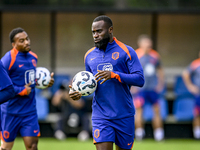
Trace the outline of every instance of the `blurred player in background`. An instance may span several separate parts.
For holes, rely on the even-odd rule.
[[[56,128],[54,136],[58,139],[60,140],[64,140],[66,137],[67,133],[71,133],[66,129],[71,129],[66,127],[70,127],[75,128],[79,126],[80,123],[81,127],[81,132],[77,135],[78,140],[83,141],[88,140],[90,137],[90,129],[89,118],[87,114],[86,107],[87,102],[82,97],[79,101],[75,101],[69,97],[69,86],[68,88],[69,82],[63,80],[59,88],[54,95],[52,99],[52,104],[55,106],[60,108],[61,112],[61,117],[56,124]]]
[[[194,138],[199,139],[200,139],[200,50],[199,52],[199,58],[193,61],[188,67],[188,68],[183,71],[183,79],[185,84],[188,89],[195,97],[195,106],[194,111],[193,128],[193,132]]]
[[[143,107],[144,103],[149,102],[152,104],[154,112],[154,116],[152,121],[152,125],[154,130],[154,139],[158,141],[162,140],[164,138],[164,134],[163,125],[160,114],[160,109],[158,101],[159,99],[159,94],[163,91],[164,85],[164,75],[163,70],[161,66],[160,57],[158,53],[154,50],[152,48],[152,40],[146,35],[140,35],[138,39],[138,44],[139,48],[136,51],[137,54],[144,71],[145,83],[143,87],[141,88],[136,88],[134,87],[130,90],[135,92],[134,95],[134,104],[136,109],[135,122],[135,129],[136,127],[135,133],[136,139],[140,140],[144,137],[145,133],[143,125],[143,121],[142,117]]]
[[[5,69],[3,65],[2,64],[1,59],[0,62],[0,104],[1,104],[7,101],[16,95],[15,94],[14,88],[12,82]],[[0,138],[1,136],[1,114],[0,116]],[[1,105],[0,107],[0,115],[1,113]]]
[[[95,47],[91,48],[85,55],[85,66],[86,70],[94,74],[98,83],[98,85],[94,97],[92,107],[92,115],[93,137],[93,141],[95,145],[97,150],[113,150],[113,143],[115,143],[117,150],[132,149],[134,142],[134,117],[135,111],[130,90],[131,85],[136,86],[142,87],[144,83],[143,71],[142,67],[134,50],[129,46],[124,44],[116,39],[113,35],[113,25],[111,19],[105,15],[96,17],[92,24],[92,33],[95,45]],[[70,91],[70,97],[76,100],[80,99],[81,93],[76,91],[74,92]]]
[[[38,136],[40,135],[40,131],[38,121],[36,108],[35,91],[35,74],[37,62],[37,55],[31,51],[30,44],[30,40],[27,33],[21,28],[15,28],[10,32],[9,36],[13,49],[6,53],[1,60],[9,76],[13,83],[15,91],[15,97],[6,102],[1,105],[2,116],[1,120],[2,126],[2,137],[3,143],[1,147],[2,149],[11,150],[13,146],[15,139],[19,131],[23,139],[27,150],[37,150]],[[53,86],[54,81],[52,72],[51,77],[52,77],[49,86]]]

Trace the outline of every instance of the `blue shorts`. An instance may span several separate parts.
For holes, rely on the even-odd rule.
[[[92,119],[93,133],[93,140],[95,145],[95,143],[108,142],[112,142],[116,144],[118,146],[123,149],[130,149],[133,147],[134,141],[134,133],[135,129],[134,120],[134,116],[126,118],[112,120],[102,119]]]
[[[196,96],[195,97],[195,105],[199,107],[200,107],[200,95]]]
[[[40,136],[40,131],[38,121],[37,114],[33,114],[25,116],[19,116],[3,113],[2,114],[1,122],[2,130],[2,135],[1,139],[6,142],[13,142],[16,137],[18,133],[20,133],[22,137],[29,136],[33,137],[38,136]]]
[[[135,108],[139,108],[143,106],[145,103],[149,103],[153,105],[158,104],[159,96],[159,94],[157,92],[153,91],[141,91],[135,95],[133,99],[134,104]]]

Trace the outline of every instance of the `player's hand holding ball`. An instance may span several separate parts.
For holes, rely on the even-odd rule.
[[[70,98],[72,98],[74,100],[79,100],[81,98],[82,94],[80,92],[72,90],[72,86],[70,84],[69,87],[70,89],[69,94]]]
[[[70,90],[69,94],[70,96],[73,100],[77,100],[81,98],[81,96],[87,96],[91,94],[96,90],[97,86],[97,80],[96,82],[95,78],[91,72],[85,71],[81,71],[77,73],[74,77],[72,81],[72,85],[73,86],[69,85]]]
[[[51,78],[49,82],[48,87],[49,87],[53,86],[54,82],[54,72],[51,73]]]

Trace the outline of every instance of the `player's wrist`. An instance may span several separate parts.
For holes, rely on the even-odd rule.
[[[23,96],[28,95],[28,91],[25,87],[18,95]]]

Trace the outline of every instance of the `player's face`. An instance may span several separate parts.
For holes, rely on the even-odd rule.
[[[147,39],[142,39],[139,44],[140,49],[141,47],[147,54],[152,48],[152,41],[150,39],[146,38]]]
[[[110,43],[110,39],[112,32],[112,27],[109,28],[107,24],[102,20],[101,21],[93,22],[92,27],[92,33],[94,41],[96,47],[100,48],[105,49],[108,43],[109,41]]]
[[[25,53],[29,52],[31,49],[30,44],[30,40],[27,33],[26,32],[22,32],[17,34],[16,34],[14,38],[14,43],[13,41],[12,46],[18,50],[19,51]]]

